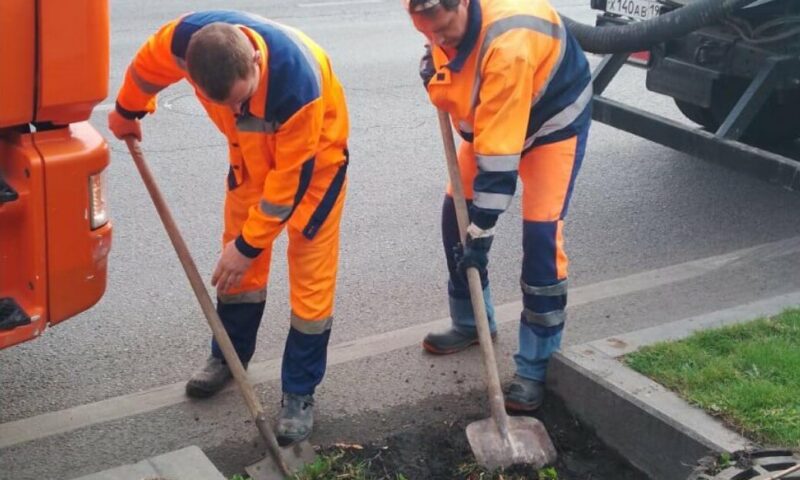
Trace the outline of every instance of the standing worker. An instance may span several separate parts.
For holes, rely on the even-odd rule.
[[[505,390],[506,409],[527,412],[537,409],[543,401],[546,367],[551,354],[560,347],[567,300],[567,257],[564,251],[562,229],[575,179],[583,159],[591,115],[592,87],[588,63],[577,42],[566,30],[557,12],[547,1],[489,0],[404,0],[415,28],[429,41],[419,69],[432,104],[449,113],[462,139],[457,158],[471,217],[465,246],[461,246],[450,185],[442,209],[442,235],[449,275],[448,291],[452,326],[446,333],[428,333],[423,342],[424,349],[435,354],[452,354],[479,342],[465,272],[471,266],[480,271],[490,329],[494,338],[496,329],[487,273],[488,256],[499,215],[507,209],[514,196],[518,176],[522,179],[523,256],[521,285],[524,303],[519,329],[519,350],[515,356],[516,374]]]
[[[119,138],[132,135],[141,141],[140,117],[155,111],[157,92],[185,78],[194,88],[202,106],[228,141],[230,167],[227,177],[223,247],[211,280],[217,292],[217,311],[243,364],[247,366],[254,352],[258,327],[264,310],[272,244],[283,228],[287,228],[291,315],[282,364],[282,406],[277,427],[277,439],[283,446],[308,438],[313,426],[313,392],[324,376],[333,311],[338,258],[339,228],[346,188],[348,118],[343,90],[324,51],[302,32],[255,15],[233,11],[192,12],[166,24],[142,46],[130,64],[113,110],[109,115],[109,129]],[[189,379],[185,392],[192,397],[210,397],[233,378],[216,341],[212,339],[211,354],[203,368]]]

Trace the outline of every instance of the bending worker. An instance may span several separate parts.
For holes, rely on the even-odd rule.
[[[141,139],[140,118],[155,111],[157,92],[185,78],[194,88],[200,103],[228,141],[229,157],[222,252],[211,279],[217,290],[217,311],[245,367],[254,353],[257,331],[264,311],[272,245],[281,230],[287,229],[291,316],[282,365],[282,406],[277,427],[277,437],[282,446],[305,439],[311,432],[313,421],[313,393],[325,374],[328,342],[331,329],[338,258],[339,228],[346,188],[348,119],[343,90],[324,51],[302,32],[254,15],[233,11],[205,11],[188,14],[166,24],[142,46],[130,64],[116,102],[116,109],[109,114],[109,129],[119,138],[131,135]],[[211,353],[204,367],[187,381],[186,394],[192,397],[209,397],[218,391],[233,377],[216,342],[212,338]]]
[[[429,41],[419,69],[432,104],[449,113],[461,138],[458,159],[470,216],[466,245],[461,247],[450,186],[442,208],[442,235],[449,275],[448,289],[452,324],[448,332],[427,334],[423,342],[424,349],[436,354],[454,353],[478,342],[465,274],[467,267],[479,268],[492,336],[496,331],[486,267],[498,216],[506,210],[514,197],[518,176],[522,180],[523,256],[521,283],[524,305],[519,324],[519,349],[514,358],[517,373],[504,391],[507,409],[532,412],[542,404],[547,363],[552,353],[560,346],[567,300],[567,263],[562,232],[570,197],[584,154],[590,121],[591,81],[588,63],[576,40],[568,33],[554,8],[545,0],[522,2],[511,0],[404,0],[413,24]]]

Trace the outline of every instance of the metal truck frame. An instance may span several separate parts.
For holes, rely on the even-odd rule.
[[[712,25],[654,46],[650,50],[647,80],[647,90],[673,97],[682,112],[702,127],[690,126],[605,97],[603,93],[619,71],[629,60],[630,53],[615,53],[605,56],[593,72],[594,98],[593,119],[690,155],[739,171],[793,190],[800,190],[800,160],[794,157],[797,144],[786,143],[775,149],[772,142],[748,133],[749,128],[762,126],[753,122],[760,113],[762,121],[772,105],[767,102],[775,96],[789,92],[791,100],[782,106],[780,120],[765,123],[779,127],[792,105],[797,104],[797,115],[789,115],[788,123],[794,121],[782,135],[794,138],[800,135],[800,81],[800,32],[785,41],[762,46],[756,42],[743,42],[726,25]],[[723,119],[705,121],[701,114],[713,105],[722,81],[733,79],[741,85],[741,93],[728,94],[731,102]],[[602,12],[597,19],[598,26],[609,24],[623,25],[632,21],[622,16]],[[668,10],[689,4],[694,0],[658,0]],[[592,9],[605,10],[607,0],[591,0]],[[760,130],[760,135],[773,133],[768,126]],[[789,5],[782,0],[772,0],[774,5]]]

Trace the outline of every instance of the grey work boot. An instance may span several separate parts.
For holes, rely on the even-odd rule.
[[[205,366],[193,375],[187,383],[185,389],[187,396],[195,398],[207,398],[213,395],[222,389],[232,378],[232,374],[227,364],[223,363],[224,360],[211,356],[207,360]]]
[[[441,333],[429,333],[424,339],[422,343],[423,348],[427,351],[434,354],[442,355],[455,353],[465,349],[470,346],[479,344],[477,331],[473,334],[466,334],[451,327],[449,330]],[[492,332],[491,337],[493,341],[496,339],[496,332]]]
[[[538,409],[543,402],[545,393],[545,386],[543,382],[528,379],[515,375],[511,383],[504,388],[505,406],[507,410],[525,413],[529,413]]]
[[[277,423],[276,435],[279,446],[287,446],[304,440],[310,436],[313,426],[313,408],[314,400],[312,395],[298,395],[290,393],[284,393],[281,404],[282,406]]]

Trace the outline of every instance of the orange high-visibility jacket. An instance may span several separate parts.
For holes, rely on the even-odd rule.
[[[247,112],[236,116],[228,107],[217,105],[204,98],[193,83],[198,98],[212,120],[228,139],[231,166],[228,181],[229,190],[239,189],[247,199],[249,211],[236,244],[242,253],[254,257],[274,239],[294,211],[318,171],[345,164],[349,125],[343,90],[333,71],[326,53],[302,32],[258,16],[242,12],[217,10],[190,13],[166,24],[141,47],[129,67],[117,99],[116,109],[126,118],[139,118],[156,110],[156,95],[167,86],[183,79],[191,82],[185,67],[185,54],[191,36],[206,24],[223,22],[239,26],[262,55],[261,78],[258,89],[248,102]]]
[[[450,114],[461,137],[473,145],[479,171],[474,183],[474,196],[471,214],[473,223],[484,230],[494,226],[498,215],[507,209],[515,192],[520,156],[535,146],[567,139],[587,129],[590,124],[592,91],[590,70],[585,56],[577,42],[566,30],[556,10],[545,1],[491,0],[469,0],[467,31],[453,58],[448,58],[443,49],[434,46],[431,51],[432,75],[427,87],[432,103]]]

